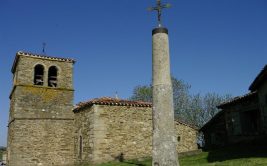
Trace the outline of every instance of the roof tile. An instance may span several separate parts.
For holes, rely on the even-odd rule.
[[[24,56],[38,58],[44,59],[53,60],[64,62],[68,62],[75,63],[75,60],[70,58],[62,58],[49,56],[36,54],[25,52],[21,51],[19,51],[16,53],[16,57],[13,64],[12,68],[11,72],[12,71],[13,74],[15,70],[17,65],[18,60],[20,56]]]
[[[89,107],[93,105],[100,105],[121,106],[125,106],[142,107],[152,107],[152,103],[148,102],[138,101],[133,101],[120,99],[107,97],[103,97],[101,98],[97,98],[90,100],[86,102],[81,102],[76,105],[76,107],[72,110],[75,112],[79,112],[82,108]]]

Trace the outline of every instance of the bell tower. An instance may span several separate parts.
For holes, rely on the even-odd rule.
[[[62,58],[39,55],[19,51],[16,55],[12,68],[13,78],[13,87],[10,96],[10,111],[8,129],[8,166],[15,166],[20,165],[35,166],[68,165],[73,164],[74,149],[73,130],[74,116],[72,112],[73,104],[73,96],[74,92],[73,87],[73,67],[75,60],[67,58]]]

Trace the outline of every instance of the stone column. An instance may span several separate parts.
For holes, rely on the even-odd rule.
[[[168,37],[168,29],[161,27],[153,29],[152,33],[153,37],[153,74],[153,142],[152,159],[153,157],[152,166],[179,166],[176,148],[177,141],[174,130],[174,119],[173,96],[172,85],[171,81],[170,70],[169,44]]]

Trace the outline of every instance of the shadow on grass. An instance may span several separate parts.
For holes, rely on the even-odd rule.
[[[208,162],[220,162],[228,160],[237,159],[247,158],[256,157],[262,158],[263,157],[267,157],[267,138],[263,139],[261,139],[256,141],[250,142],[245,142],[222,148],[216,150],[210,151],[209,150],[208,159],[207,157]]]
[[[121,152],[120,155],[116,156],[115,159],[116,160],[120,161],[119,162],[131,165],[138,166],[147,166],[143,164],[140,164],[137,160],[136,162],[134,161],[125,161],[124,156],[123,152],[122,154]]]
[[[124,163],[136,166],[146,166],[146,165],[138,163],[139,162],[133,162],[123,161],[123,163]]]

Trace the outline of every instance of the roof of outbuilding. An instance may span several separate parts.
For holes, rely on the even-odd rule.
[[[250,86],[249,89],[249,90],[253,91],[257,90],[257,89],[261,84],[262,82],[267,80],[267,65],[265,65],[265,66],[257,76]]]
[[[120,99],[107,97],[104,97],[100,98],[96,98],[85,102],[81,102],[77,104],[75,108],[73,110],[74,112],[78,112],[82,109],[86,107],[89,107],[93,105],[102,105],[119,106],[124,106],[141,107],[152,107],[152,103],[148,102],[138,101],[133,101]]]
[[[196,130],[199,130],[199,127],[193,124],[181,119],[182,118],[179,118],[175,117],[175,121],[176,123],[180,123],[181,124],[189,127]]]
[[[70,58],[65,58],[55,57],[43,55],[35,54],[27,52],[19,51],[16,54],[16,55],[12,68],[12,73],[14,73],[17,65],[18,60],[20,56],[24,56],[36,58],[51,60],[54,60],[64,62],[68,62],[75,63],[75,60]]]
[[[220,111],[206,123],[199,129],[199,131],[203,131],[215,121],[217,120],[215,119],[217,119],[225,113],[225,110],[222,110]]]
[[[226,107],[227,106],[238,103],[239,102],[240,102],[253,98],[257,96],[257,91],[253,91],[255,92],[251,92],[242,96],[240,96],[236,97],[229,101],[222,103],[221,104],[216,107],[221,109]]]

